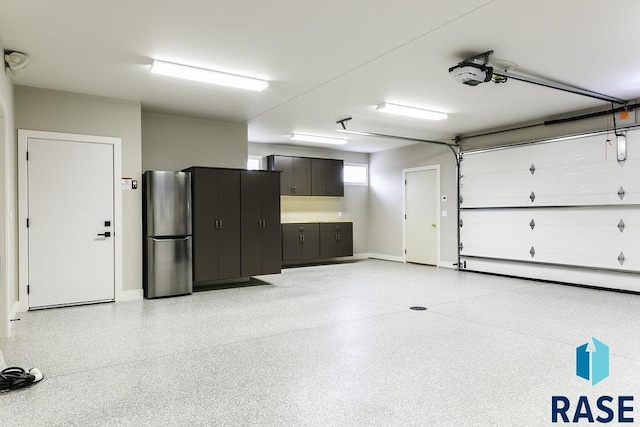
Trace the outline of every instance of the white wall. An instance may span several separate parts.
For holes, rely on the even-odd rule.
[[[441,204],[441,210],[448,210],[448,216],[440,218],[441,233],[440,258],[441,264],[452,267],[457,261],[457,183],[455,158],[452,151],[446,147],[428,144],[418,144],[370,154],[369,221],[369,253],[402,260],[404,250],[403,245],[403,200],[404,184],[402,178],[402,169],[436,165],[440,165],[440,193],[448,197],[448,201]]]
[[[161,114],[144,112],[142,116],[142,170],[181,170],[191,166],[227,167],[232,168],[246,168],[247,150],[247,125]]]
[[[369,252],[369,201],[368,186],[359,186],[345,185],[344,197],[325,197],[281,196],[281,221],[353,221],[354,245],[354,254],[365,254]],[[281,145],[249,143],[249,155],[263,157],[263,169],[267,167],[266,156],[273,154],[279,155],[322,158],[342,159],[346,162],[369,164],[369,154]]]
[[[27,87],[15,86],[15,125],[17,129],[35,130],[104,136],[119,137],[122,141],[122,176],[140,180],[141,176],[141,104],[138,102]],[[140,290],[142,286],[142,261],[141,190],[122,192],[123,243],[123,291]]]
[[[15,219],[17,215],[17,186],[16,182],[17,172],[15,159],[16,153],[16,140],[14,131],[14,97],[12,80],[8,70],[4,66],[0,74],[0,163],[1,167],[0,178],[0,338],[8,336],[10,325],[9,319],[13,311],[17,306],[18,285],[17,274],[17,236]],[[0,52],[5,50],[0,40]]]

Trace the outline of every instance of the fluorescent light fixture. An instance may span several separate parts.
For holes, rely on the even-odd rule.
[[[343,145],[347,143],[347,139],[340,138],[326,137],[313,135],[294,133],[289,138],[293,140],[311,142],[328,144],[339,145]]]
[[[268,87],[268,82],[263,80],[211,70],[168,62],[158,60],[154,60],[150,70],[152,73],[190,80],[231,87],[239,88],[256,91],[261,91]]]
[[[382,112],[404,116],[432,120],[442,120],[448,118],[447,114],[444,113],[427,110],[411,107],[388,103],[383,103],[377,106],[376,110]]]

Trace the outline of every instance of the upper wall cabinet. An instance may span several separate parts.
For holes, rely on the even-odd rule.
[[[340,197],[344,196],[343,172],[344,164],[343,160],[323,159],[314,159],[311,159],[311,173],[312,177],[311,184],[311,194],[314,196],[336,196]]]
[[[344,196],[343,172],[344,164],[343,160],[325,159],[297,157],[271,155],[267,157],[269,171],[281,171],[281,187],[280,194],[290,196],[329,196],[340,197]]]
[[[312,195],[311,188],[311,158],[292,157],[272,155],[267,157],[268,163],[268,171],[281,171],[280,190],[280,195],[291,195],[308,196]]]

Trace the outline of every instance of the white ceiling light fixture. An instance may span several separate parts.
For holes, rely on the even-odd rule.
[[[394,104],[385,102],[377,106],[376,111],[398,115],[436,121],[445,119],[449,116],[445,113],[432,111],[418,108]]]
[[[349,140],[342,138],[327,137],[321,136],[311,135],[305,134],[295,133],[290,136],[291,140],[320,143],[327,144],[338,145],[342,145],[346,144]]]
[[[179,64],[158,60],[153,60],[150,71],[153,73],[173,77],[196,81],[213,84],[256,91],[262,91],[268,87],[267,81],[244,76],[236,75],[213,70]]]

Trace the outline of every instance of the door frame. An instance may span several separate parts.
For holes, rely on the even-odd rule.
[[[403,169],[402,172],[402,214],[403,246],[402,255],[403,263],[407,263],[406,256],[406,222],[405,218],[406,214],[406,181],[407,173],[419,172],[431,170],[436,170],[436,222],[437,236],[436,240],[437,266],[440,266],[441,262],[441,252],[440,248],[441,242],[441,222],[440,218],[441,214],[441,192],[440,187],[441,183],[440,174],[440,164],[432,165]]]
[[[56,141],[69,141],[83,143],[91,143],[108,144],[113,146],[113,170],[114,236],[114,289],[115,301],[123,294],[122,267],[122,193],[120,184],[121,170],[121,138],[29,130],[18,129],[18,196],[19,252],[19,311],[28,311],[29,307],[27,289],[29,273],[29,257],[28,236],[26,224],[28,209],[28,188],[27,147],[29,139],[46,139]]]

